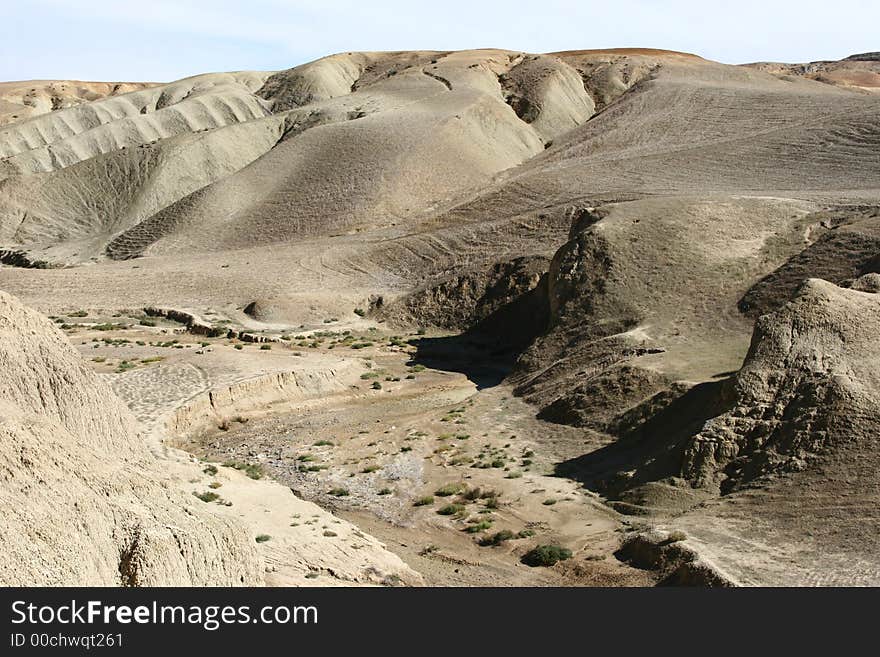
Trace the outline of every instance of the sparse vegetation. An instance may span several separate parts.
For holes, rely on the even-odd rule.
[[[262,466],[258,464],[242,463],[229,461],[222,464],[226,467],[230,467],[240,471],[243,471],[249,478],[257,480],[262,478],[264,474]]]

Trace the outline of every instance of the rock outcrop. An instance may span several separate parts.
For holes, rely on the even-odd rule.
[[[870,274],[855,282],[850,291],[818,279],[806,280],[792,301],[775,313],[761,317],[756,324],[751,349],[735,380],[735,399],[731,410],[708,421],[685,449],[682,476],[698,486],[729,490],[769,473],[804,470],[826,459],[834,461],[859,452],[865,457],[876,452],[880,426],[880,350],[876,338],[880,325],[880,297],[876,293],[877,274]]]

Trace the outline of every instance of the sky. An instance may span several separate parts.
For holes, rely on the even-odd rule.
[[[615,0],[568,2],[557,0],[459,0],[370,2],[366,0],[115,0],[0,0],[0,80],[59,79],[126,81],[170,81],[198,73],[237,70],[281,70],[336,52],[360,50],[447,50],[494,47],[533,52],[616,47],[654,47],[691,52],[726,63],[762,61],[802,62],[841,58],[854,53],[880,50],[880,0],[797,1],[745,0],[718,3],[711,0]]]

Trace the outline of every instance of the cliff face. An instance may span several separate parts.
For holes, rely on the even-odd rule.
[[[7,586],[36,585],[251,585],[262,583],[262,563],[250,538],[234,521],[216,517],[196,507],[195,499],[174,488],[139,436],[134,417],[103,381],[90,371],[64,337],[48,320],[0,291],[0,493],[3,512],[0,522],[0,583]]]
[[[815,278],[805,282],[792,301],[775,313],[761,317],[757,322],[750,351],[735,380],[735,402],[731,410],[707,422],[686,448],[682,475],[696,484],[730,489],[762,475],[788,471],[800,471],[823,462],[826,474],[852,457],[847,485],[858,478],[863,469],[857,461],[868,461],[876,452],[877,435],[880,430],[880,352],[875,335],[880,324],[880,299],[875,292],[880,276],[871,273],[853,282],[853,289],[845,289]]]

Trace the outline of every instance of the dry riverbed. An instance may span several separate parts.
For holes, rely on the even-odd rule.
[[[351,329],[334,325],[272,333],[266,343],[246,343],[231,338],[194,336],[175,323],[113,312],[107,316],[63,317],[58,319],[81,352],[103,373],[146,425],[158,430],[171,413],[204,392],[271,373],[325,367],[340,373],[335,392],[294,403],[259,403],[224,417],[193,435],[173,437],[172,443],[220,468],[236,468],[256,478],[270,477],[381,540],[432,585],[652,585],[650,574],[621,563],[613,556],[625,527],[621,518],[573,481],[552,475],[555,463],[587,450],[591,438],[584,431],[535,420],[534,410],[513,395],[503,383],[479,389],[465,374],[420,365],[415,345],[422,336],[393,334],[381,327]],[[571,551],[571,557],[551,567],[528,567],[520,559],[538,545],[557,545]],[[306,517],[289,517],[290,525],[314,532],[332,532]],[[208,503],[223,502],[219,490]]]

